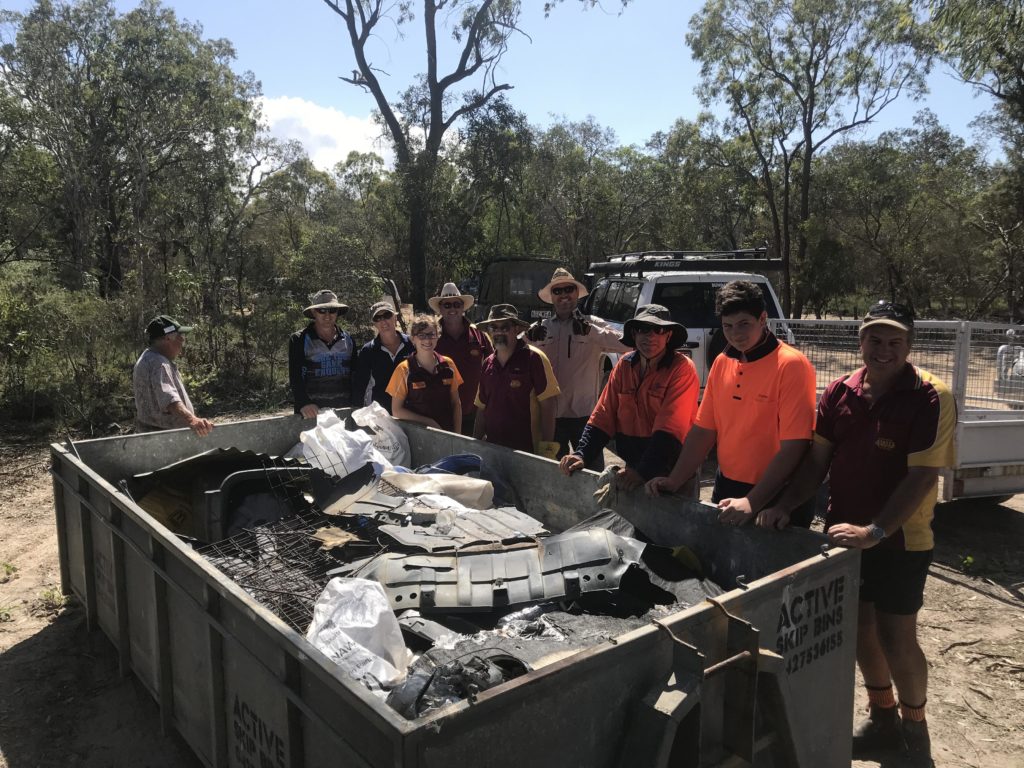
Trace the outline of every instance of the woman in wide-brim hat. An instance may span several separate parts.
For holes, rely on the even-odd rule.
[[[320,290],[308,296],[309,304],[302,313],[311,320],[306,327],[294,333],[289,340],[289,379],[292,392],[295,412],[306,418],[315,418],[319,409],[348,407],[352,400],[352,385],[351,374],[354,345],[351,337],[337,325],[337,319],[347,311],[348,306],[341,303],[334,291]]]

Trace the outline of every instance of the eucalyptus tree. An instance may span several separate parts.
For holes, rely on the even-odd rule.
[[[168,234],[152,230],[154,214],[174,207],[196,183],[215,184],[226,190],[237,181],[232,163],[258,133],[254,103],[259,89],[251,75],[237,76],[229,66],[235,54],[228,42],[203,40],[198,27],[179,21],[173,11],[151,0],[120,16],[110,0],[83,0],[73,3],[39,0],[25,13],[2,12],[3,39],[0,43],[0,89],[24,109],[23,119],[10,128],[20,143],[40,148],[51,157],[56,170],[59,204],[52,210],[64,246],[56,259],[68,265],[64,276],[72,282],[86,273],[95,274],[101,295],[114,295],[121,289],[127,270]]]
[[[807,242],[804,225],[809,220],[813,157],[829,141],[868,123],[901,95],[920,95],[929,63],[909,0],[709,0],[691,20],[687,40],[701,66],[700,98],[707,105],[720,101],[727,107],[726,132],[747,138],[757,159],[757,170],[770,217],[772,238],[785,270],[783,296],[786,311],[800,311],[799,296],[794,297],[793,278],[805,257]],[[795,260],[790,260],[794,233],[797,247]]]

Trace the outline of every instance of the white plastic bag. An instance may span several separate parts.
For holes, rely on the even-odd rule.
[[[303,455],[312,466],[320,468],[327,474],[342,478],[361,468],[369,461],[384,461],[374,449],[371,436],[361,431],[346,431],[343,423],[332,410],[321,411],[317,416],[317,424],[314,428],[300,433]],[[380,474],[381,468],[375,467],[376,474]]]
[[[377,582],[359,578],[332,578],[314,605],[314,616],[306,635],[309,642],[356,679],[375,691],[394,687],[405,680],[412,655],[404,643],[399,624],[381,585]]]
[[[394,465],[409,466],[411,459],[411,453],[408,439],[405,433],[388,412],[377,402],[373,400],[368,406],[355,410],[351,414],[353,420],[357,425],[370,429],[373,433],[373,445],[387,461]]]
[[[437,494],[446,496],[467,507],[475,509],[488,509],[493,506],[494,488],[492,483],[486,480],[465,476],[446,474],[430,474],[385,472],[381,478],[409,494]]]

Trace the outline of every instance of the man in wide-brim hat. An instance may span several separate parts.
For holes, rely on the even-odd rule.
[[[561,390],[555,404],[555,426],[554,441],[559,443],[558,457],[562,458],[577,443],[600,394],[603,359],[607,354],[623,354],[629,349],[620,342],[618,331],[601,319],[584,314],[578,307],[578,301],[587,295],[587,288],[562,267],[555,270],[550,281],[538,291],[539,298],[552,305],[554,316],[535,322],[527,333],[528,340],[548,356]],[[591,457],[586,468],[598,470],[603,468],[603,457],[598,453]]]
[[[476,414],[475,398],[479,384],[482,363],[494,350],[486,334],[465,317],[466,311],[475,304],[474,296],[462,293],[453,282],[446,282],[438,295],[428,299],[428,303],[441,320],[441,331],[435,350],[439,354],[451,358],[462,376],[463,382],[458,389],[462,410],[462,424],[454,426],[466,435],[472,435]]]
[[[487,319],[476,324],[489,333],[495,351],[484,360],[476,400],[477,414],[474,426],[474,437],[511,448],[536,453],[548,454],[554,430],[554,399],[560,391],[549,361],[544,353],[529,345],[519,334],[530,326],[521,319],[515,307],[508,304],[498,304],[491,307]]]
[[[289,340],[289,379],[292,392],[295,412],[306,418],[315,418],[320,408],[337,408],[349,406],[352,400],[352,362],[354,346],[351,336],[337,325],[338,318],[347,312],[348,306],[340,302],[333,291],[322,289],[310,295],[303,314],[312,321],[304,328],[294,333]]]
[[[651,304],[639,307],[636,315],[624,324],[622,344],[635,349],[618,360],[574,450],[561,460],[560,466],[567,475],[584,467],[587,461],[600,454],[614,436],[617,453],[626,464],[616,474],[616,482],[621,488],[632,489],[672,469],[696,415],[700,382],[693,362],[677,349],[687,340],[687,329],[672,319],[670,311],[663,306]]]

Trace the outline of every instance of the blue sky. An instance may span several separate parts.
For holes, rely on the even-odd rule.
[[[600,125],[612,128],[621,143],[642,145],[654,132],[668,129],[678,117],[693,119],[701,109],[693,91],[699,75],[684,40],[689,19],[700,7],[698,0],[635,0],[620,14],[613,0],[606,0],[607,12],[598,8],[584,11],[576,0],[566,0],[545,20],[540,0],[526,0],[521,26],[529,36],[513,38],[499,74],[515,88],[506,97],[536,125],[546,126],[560,116],[576,121],[592,115]],[[206,38],[223,37],[233,42],[237,53],[236,69],[252,71],[263,84],[265,118],[276,136],[301,140],[318,166],[329,167],[353,149],[385,153],[385,144],[373,142],[379,132],[369,117],[373,104],[371,96],[337,78],[354,68],[341,20],[320,0],[170,0],[179,17],[201,24]],[[929,79],[931,94],[918,103],[905,99],[890,106],[864,135],[870,137],[884,130],[912,125],[914,113],[927,105],[951,131],[972,140],[971,120],[991,107],[991,98],[977,95],[941,67]],[[421,28],[416,21],[405,28],[406,39],[400,39],[396,27],[384,25],[374,43],[374,64],[389,74],[390,93],[398,94],[424,66]],[[33,4],[24,0],[0,0],[4,7],[22,11]],[[136,0],[115,0],[122,12],[136,6]]]

